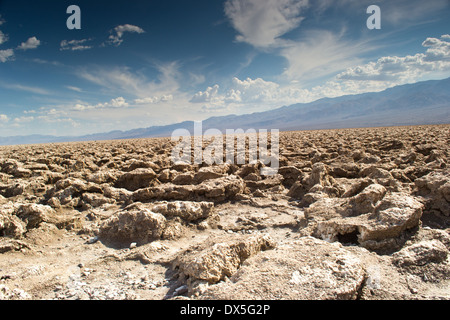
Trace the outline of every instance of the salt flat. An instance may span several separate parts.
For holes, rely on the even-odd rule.
[[[280,132],[280,153],[278,174],[270,176],[261,175],[261,164],[175,164],[171,162],[171,152],[176,143],[167,138],[65,143],[0,147],[0,299],[335,299],[450,299],[448,251],[450,247],[450,171],[448,164],[450,137],[450,125]]]

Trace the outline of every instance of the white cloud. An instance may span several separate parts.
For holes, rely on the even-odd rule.
[[[228,0],[225,4],[225,13],[230,20],[232,25],[239,33],[235,40],[248,43],[256,47],[268,47],[274,45],[279,37],[299,26],[303,19],[300,15],[302,9],[308,5],[308,0],[280,0],[276,1],[272,0]]]
[[[38,87],[34,87],[17,84],[14,84],[0,83],[0,86],[8,89],[15,90],[23,91],[35,94],[46,95],[50,95],[51,93],[50,91]]]
[[[307,90],[302,89],[297,86],[281,86],[274,82],[264,80],[260,78],[253,79],[249,78],[244,80],[234,77],[231,82],[230,86],[224,92],[220,92],[218,84],[212,87],[208,87],[205,91],[198,92],[190,101],[192,103],[203,103],[202,111],[235,111],[240,112],[261,111],[276,107],[283,105],[291,104],[312,99],[312,94]]]
[[[6,35],[1,31],[0,32],[0,44],[2,44],[6,42],[7,40],[8,42],[8,36]]]
[[[56,124],[60,123],[64,124],[67,123],[71,125],[73,127],[79,127],[80,124],[74,120],[70,118],[59,118],[48,116],[38,116],[37,119],[41,121],[43,121],[47,123],[52,123]]]
[[[0,45],[4,43],[9,39],[7,35],[5,34],[0,30]],[[1,18],[1,14],[0,17],[0,27],[5,21]]]
[[[449,4],[448,0],[430,0],[426,1],[418,0],[396,0],[394,1],[384,0],[379,5],[382,11],[382,20],[390,24],[398,26],[403,24],[403,26],[407,23],[415,24],[416,25],[424,20],[428,20],[430,16],[437,12],[446,8]]]
[[[0,122],[7,122],[9,121],[9,117],[7,115],[1,114],[0,115]]]
[[[375,49],[362,43],[352,43],[343,39],[341,34],[328,31],[309,31],[302,41],[296,42],[291,42],[281,49],[280,54],[287,60],[288,65],[281,76],[287,81],[298,80],[311,80],[334,74],[361,61],[357,56],[367,51]]]
[[[289,82],[295,80],[309,81],[334,74],[361,61],[356,58],[366,52],[377,48],[370,47],[362,41],[354,42],[349,40],[345,40],[344,36],[347,32],[345,25],[340,24],[336,26],[336,30],[324,30],[307,28],[296,33],[295,39],[282,37],[295,28],[299,28],[307,9],[309,15],[313,17],[319,16],[326,10],[335,5],[342,7],[355,6],[356,1],[344,0],[311,2],[307,0],[228,0],[225,4],[225,12],[233,27],[240,34],[235,38],[239,41],[248,43],[257,48],[264,50],[271,49],[273,53],[277,54],[286,59],[288,65],[279,78],[280,81]]]
[[[408,83],[412,83],[429,78],[449,77],[450,73],[450,38],[447,34],[437,38],[427,38],[422,44],[426,49],[425,53],[419,53],[402,57],[392,56],[381,57],[378,60],[355,66],[349,67],[321,85],[310,88],[302,88],[300,81],[296,80],[283,84],[265,80],[261,78],[253,79],[249,78],[242,80],[238,78],[233,78],[229,87],[222,92],[218,85],[211,87],[194,95],[190,102],[204,103],[202,110],[206,112],[211,111],[234,111],[241,112],[262,111],[286,105],[297,103],[305,103],[326,97],[331,98],[346,95],[381,91],[394,86]],[[310,72],[320,73],[314,65]]]
[[[337,77],[338,80],[378,81],[384,81],[389,86],[413,82],[428,74],[435,73],[450,72],[450,41],[445,41],[450,39],[444,35],[440,39],[434,38],[428,38],[421,44],[427,49],[425,53],[418,53],[414,55],[408,55],[403,57],[391,56],[382,57],[375,61],[370,62],[366,64],[350,68],[341,73]]]
[[[65,114],[65,112],[61,110],[58,110],[54,108],[52,109],[51,109],[46,113],[49,115],[56,115]]]
[[[421,44],[425,47],[428,48],[425,54],[425,61],[432,62],[441,61],[450,63],[450,35],[446,34],[441,36],[442,40],[434,38],[428,38]]]
[[[141,105],[155,104],[157,103],[164,102],[168,102],[173,100],[173,95],[169,94],[170,95],[165,95],[158,97],[155,96],[151,97],[139,98],[134,100],[134,104]]]
[[[114,108],[125,108],[129,107],[129,105],[123,97],[120,97],[116,98],[111,100],[111,101],[104,103],[99,103],[95,105],[86,104],[80,103],[75,104],[72,108],[73,111],[81,111],[97,109]]]
[[[218,98],[217,96],[219,88],[219,84],[218,86],[217,84],[212,87],[208,87],[205,91],[200,91],[198,92],[193,96],[189,102],[196,103],[201,103],[212,102],[213,100]]]
[[[241,80],[236,77],[232,79],[232,87],[227,93],[227,101],[234,102],[267,102],[279,99],[279,89],[280,87],[277,83],[263,80],[264,79],[258,78],[253,80],[249,78],[245,80]]]
[[[125,32],[130,32],[143,33],[144,31],[143,29],[137,26],[126,24],[124,25],[120,25],[114,28],[115,31],[118,37],[121,38]]]
[[[66,88],[73,91],[80,92],[80,93],[84,91],[80,88],[73,86],[65,86],[65,88]]]
[[[30,60],[36,63],[42,64],[46,64],[56,66],[64,66],[63,64],[57,61],[50,61],[42,59],[37,58],[33,58],[35,59]]]
[[[143,98],[135,99],[134,102],[136,104],[152,104],[156,103],[161,100],[157,97],[147,97]]]
[[[128,32],[131,33],[136,33],[140,34],[145,32],[143,29],[137,26],[126,24],[124,25],[120,25],[116,27],[112,30],[110,32],[111,34],[108,39],[107,43],[117,46],[119,46],[123,41],[122,36],[123,38],[124,33]]]
[[[23,116],[21,117],[15,118],[13,121],[16,123],[26,123],[30,122],[34,120],[34,117],[32,116]]]
[[[169,94],[170,95],[163,95],[160,100],[161,102],[165,102],[172,101],[173,99],[173,95]]]
[[[117,98],[113,99],[108,103],[104,106],[106,107],[121,108],[128,107],[129,105],[122,96]]]
[[[240,108],[244,108],[243,111],[247,111],[253,108],[263,109],[297,102],[306,98],[304,94],[308,94],[307,90],[303,90],[297,87],[291,86],[281,86],[277,83],[271,81],[267,81],[260,78],[253,79],[249,78],[242,80],[234,76],[230,85],[226,90],[220,91],[220,87],[217,84],[202,91],[197,92],[188,102],[198,104],[204,104],[202,109],[206,111],[212,111],[231,109],[236,107]]]
[[[146,82],[146,78],[142,75],[133,73],[127,68],[116,67],[116,68],[100,68],[96,68],[84,69],[77,71],[77,75],[82,78],[98,85],[102,87],[111,91],[121,90],[125,91],[129,93],[137,93],[141,91],[146,91],[143,87]]]
[[[35,37],[30,37],[26,42],[22,42],[17,48],[19,50],[26,50],[35,49],[39,46],[41,42]]]
[[[180,87],[179,82],[180,74],[178,70],[178,64],[174,62],[155,66],[159,72],[157,79],[153,80],[149,80],[145,75],[139,72],[134,72],[127,68],[120,67],[112,68],[102,68],[102,67],[78,70],[76,73],[80,78],[87,80],[100,86],[106,90],[126,96],[135,96],[136,99],[142,99],[155,96],[158,97],[173,95]]]
[[[14,59],[14,53],[13,49],[7,49],[5,50],[0,50],[0,62],[5,63],[3,62],[9,61]]]
[[[191,73],[189,75],[189,83],[191,86],[195,86],[201,84],[205,82],[205,76],[201,74],[197,74]]]
[[[93,109],[96,107],[84,104],[75,104],[72,109],[74,111],[83,111],[91,109]]]
[[[93,47],[89,45],[85,45],[85,43],[92,40],[93,39],[82,39],[80,40],[71,40],[69,41],[65,40],[61,41],[60,46],[60,50],[62,51],[69,50],[74,51],[78,51],[87,50],[92,48]]]

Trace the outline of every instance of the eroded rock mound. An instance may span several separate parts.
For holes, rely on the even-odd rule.
[[[443,243],[435,238],[431,240],[425,240],[405,247],[392,255],[392,260],[393,264],[403,271],[410,275],[409,277],[418,277],[422,282],[429,283],[440,283],[449,279],[450,279],[450,265],[448,261],[449,251]]]
[[[196,202],[176,201],[171,202],[160,202],[152,204],[152,211],[163,214],[166,217],[179,217],[185,221],[190,222],[206,219],[212,215],[214,207],[214,204],[210,202]]]
[[[246,150],[236,150],[246,163],[206,164],[172,163],[171,152],[177,143],[169,138],[63,143],[43,145],[0,147],[0,283],[0,300],[26,297],[7,288],[22,288],[34,299],[136,299],[169,299],[186,294],[193,299],[449,299],[450,191],[448,125],[436,126],[318,130],[280,133],[280,167],[276,175],[268,175],[262,162],[250,163]]]
[[[31,203],[14,203],[10,202],[0,206],[0,236],[16,239],[22,239],[26,233],[33,229],[38,228],[42,225],[51,224],[59,228],[67,228],[72,227],[78,222],[76,217],[72,215],[59,215],[54,209],[47,205]]]
[[[107,242],[110,242],[117,245],[121,244],[127,246],[131,243],[144,244],[160,238],[167,224],[167,222],[164,216],[158,213],[153,212],[147,209],[131,209],[118,212],[104,222],[99,229],[99,234],[100,238]]]
[[[150,168],[138,168],[128,172],[127,172],[118,177],[117,181],[115,183],[115,187],[120,188],[124,188],[128,190],[133,191],[150,186],[156,177],[156,173]]]
[[[449,253],[449,251],[441,241],[437,240],[429,240],[427,241],[422,241],[416,244],[411,245],[406,247],[399,251],[393,254],[393,260],[394,264],[402,267],[409,266],[423,266],[429,263],[440,263],[446,260]]]
[[[278,299],[301,300],[336,299],[356,299],[365,280],[366,274],[362,264],[358,258],[338,243],[331,244],[325,241],[310,237],[305,237],[298,240],[278,246],[273,250],[264,251],[246,260],[239,270],[231,276],[230,281],[220,283],[206,287],[203,291],[201,297],[203,299],[260,299],[265,300]]]
[[[430,212],[434,211],[444,215],[445,216],[450,217],[450,171],[446,170],[448,171],[442,172],[432,172],[422,177],[415,180],[416,192],[418,195],[424,198],[426,205],[426,211]]]
[[[234,175],[230,175],[222,178],[212,179],[206,180],[197,185],[177,185],[170,183],[163,184],[158,186],[141,189],[134,192],[132,196],[133,201],[139,201],[143,202],[155,200],[189,200],[200,201],[205,200],[222,201],[233,198],[244,191],[244,183],[242,179]]]
[[[317,223],[315,235],[329,241],[339,241],[343,243],[359,244],[366,248],[373,250],[396,250],[404,241],[402,235],[404,231],[418,226],[422,214],[423,204],[411,197],[401,193],[386,194],[386,190],[383,186],[375,184],[367,187],[358,195],[348,198],[336,198],[319,200],[305,210],[305,216],[310,219],[314,219]]]
[[[225,278],[233,275],[245,260],[261,251],[275,248],[275,241],[268,235],[260,235],[240,236],[228,237],[228,239],[216,240],[215,243],[208,243],[199,247],[189,249],[174,260],[173,267],[177,269],[182,279],[187,279],[192,291],[192,288],[200,283],[205,282],[211,284],[216,283]]]
[[[26,223],[16,216],[15,213],[17,209],[17,206],[15,206],[11,203],[7,203],[9,204],[2,205],[0,209],[0,236],[5,237],[16,238],[20,238],[26,230]]]
[[[129,246],[132,242],[141,245],[160,239],[173,239],[178,238],[183,235],[185,227],[206,221],[214,216],[214,207],[213,203],[205,202],[193,202],[185,201],[165,202],[167,201],[146,204],[135,203],[128,206],[123,210],[119,210],[101,224],[98,232],[100,239],[106,243],[116,246]]]

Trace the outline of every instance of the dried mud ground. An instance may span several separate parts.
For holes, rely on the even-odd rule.
[[[171,163],[171,152],[175,143],[166,138],[0,147],[0,299],[343,299],[450,299],[450,171],[448,164],[450,137],[450,125],[286,132],[280,134],[280,168],[275,176],[261,176],[262,163],[239,165],[192,165]]]

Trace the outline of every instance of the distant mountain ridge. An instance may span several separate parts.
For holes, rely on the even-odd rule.
[[[249,114],[212,117],[202,121],[202,129],[216,128],[225,133],[225,129],[279,129],[280,131],[346,128],[409,125],[443,124],[450,123],[450,78],[441,80],[433,80],[398,86],[387,89],[381,92],[342,96],[335,98],[325,98],[309,103],[300,103],[281,107],[273,110]],[[39,135],[0,137],[0,145],[30,144],[81,141],[108,140],[171,136],[172,132],[176,129],[183,128],[193,133],[194,121],[185,121],[180,123],[162,126],[155,126],[125,131],[115,131],[79,136],[61,136]]]

